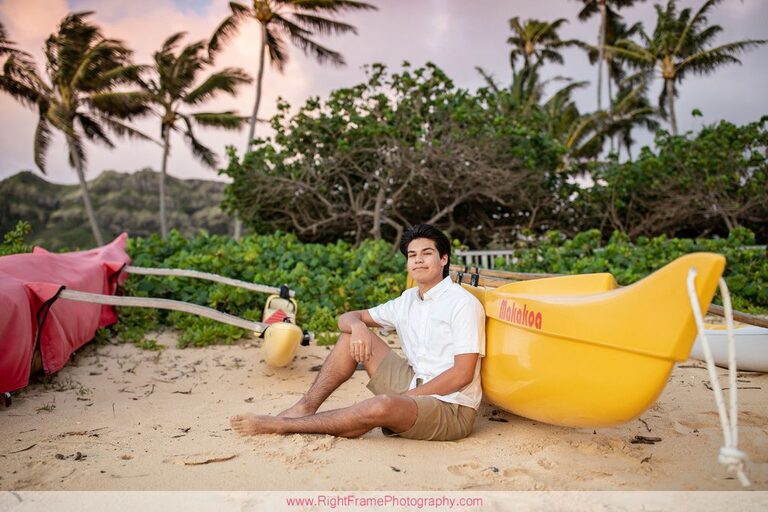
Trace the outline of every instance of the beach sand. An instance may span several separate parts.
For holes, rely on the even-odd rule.
[[[618,427],[593,430],[555,427],[509,414],[483,402],[471,437],[455,442],[428,442],[384,437],[378,429],[354,440],[321,435],[268,435],[245,438],[236,436],[229,427],[228,416],[245,410],[274,415],[292,404],[310,384],[331,347],[300,347],[295,360],[285,368],[268,368],[256,339],[231,346],[176,349],[176,334],[167,331],[156,337],[167,349],[157,352],[142,350],[132,345],[90,344],[82,348],[61,372],[14,395],[12,407],[0,409],[0,490],[469,490],[741,490],[740,483],[716,461],[723,440],[712,392],[707,387],[707,372],[702,362],[689,361],[675,369],[660,400],[638,419]],[[748,472],[755,490],[768,490],[768,374],[739,373],[739,447],[749,455]],[[346,406],[370,396],[365,371],[359,371],[328,400],[321,410]],[[662,438],[654,444],[631,444],[637,435]],[[396,347],[396,336],[387,340]]]

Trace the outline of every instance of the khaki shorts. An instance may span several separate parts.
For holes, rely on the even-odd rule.
[[[417,419],[412,427],[402,433],[395,433],[388,429],[381,427],[385,435],[397,435],[409,439],[446,441],[460,439],[466,437],[471,433],[477,411],[470,407],[442,401],[432,396],[412,396],[417,406]],[[390,394],[402,394],[406,392],[414,375],[414,371],[407,361],[390,350],[370,380],[367,386],[375,395]]]

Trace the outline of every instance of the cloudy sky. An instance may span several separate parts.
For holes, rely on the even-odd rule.
[[[311,96],[326,96],[332,89],[356,84],[364,79],[362,65],[380,61],[395,69],[406,59],[416,66],[431,60],[439,66],[462,88],[474,89],[484,84],[474,67],[481,66],[506,85],[509,81],[509,18],[514,16],[552,21],[560,16],[570,20],[560,32],[561,38],[577,38],[595,44],[599,20],[582,23],[576,18],[581,2],[568,0],[370,0],[379,10],[342,15],[342,19],[358,27],[358,34],[320,40],[344,54],[347,67],[320,66],[293,47],[290,51],[291,60],[283,75],[267,68],[260,118],[271,117],[278,96],[297,106]],[[12,40],[42,63],[42,43],[69,11],[94,10],[93,18],[108,37],[121,39],[135,51],[135,61],[146,64],[168,36],[178,31],[187,31],[188,41],[206,39],[228,12],[228,2],[221,0],[0,0],[0,18]],[[720,119],[742,123],[756,120],[768,112],[768,47],[761,47],[742,56],[743,66],[728,66],[707,77],[692,77],[682,84],[677,107],[679,129],[690,130]],[[32,159],[32,142],[37,116],[3,94],[0,98],[0,180],[27,168],[39,173]],[[726,0],[713,10],[709,20],[724,27],[717,44],[742,39],[768,39],[768,0]],[[160,168],[161,149],[154,144],[119,140],[115,151],[89,145],[88,179],[107,169],[130,172],[146,167]],[[590,87],[577,93],[576,98],[583,111],[596,108],[596,70],[581,51],[565,51],[566,65],[551,65],[544,69],[544,77],[560,75],[593,82]],[[258,32],[256,24],[246,24],[217,60],[216,67],[240,66],[255,76],[257,67]],[[182,178],[225,179],[197,163],[181,140],[174,138],[169,173]],[[63,139],[58,136],[48,150],[48,179],[58,183],[76,183],[75,173],[68,167]],[[232,109],[244,114],[250,113],[255,96],[254,85],[241,88],[236,98],[221,98],[204,106],[205,110]],[[242,151],[247,134],[211,131],[199,131],[200,139],[223,155],[224,146],[233,145]],[[656,24],[652,0],[622,11],[627,22],[642,21],[649,33]],[[158,120],[139,121],[136,126],[153,136],[159,135]],[[680,0],[679,8],[700,6],[704,0]],[[695,107],[702,111],[703,119],[694,119],[690,114]],[[637,137],[648,144],[651,135]]]

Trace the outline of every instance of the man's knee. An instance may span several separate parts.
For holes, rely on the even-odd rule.
[[[378,420],[383,420],[390,417],[397,412],[398,408],[402,406],[402,398],[397,396],[384,394],[385,395],[377,395],[376,397],[369,399],[369,403],[368,412],[371,417]]]
[[[350,333],[342,333],[338,338],[336,343],[333,347],[332,351],[340,351],[350,356],[351,358],[350,349]]]

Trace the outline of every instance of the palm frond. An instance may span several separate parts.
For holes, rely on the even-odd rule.
[[[87,104],[101,114],[118,117],[124,119],[131,119],[137,116],[141,116],[150,112],[151,95],[146,91],[128,91],[124,92],[104,92],[90,95],[86,100]]]
[[[126,124],[119,120],[109,116],[103,115],[98,115],[98,120],[108,128],[112,132],[118,136],[138,140],[152,142],[159,144],[156,140],[152,138],[140,131]]]
[[[6,61],[3,67],[3,72],[0,76],[0,91],[4,91],[25,106],[30,107],[34,107],[46,93],[44,84],[30,63],[25,60],[19,60],[18,56],[12,55]]]
[[[580,21],[586,21],[590,18],[595,14],[599,13],[599,6],[597,0],[582,0],[584,5],[579,12],[577,16]]]
[[[270,63],[278,69],[278,71],[282,72],[288,60],[288,55],[285,47],[285,43],[281,37],[273,31],[270,27],[265,27],[265,32],[267,49],[270,57]]]
[[[195,136],[191,121],[191,119],[187,116],[181,116],[187,128],[183,132],[184,138],[192,151],[193,155],[201,162],[210,168],[215,169],[218,161],[216,154],[209,148],[199,142]]]
[[[655,56],[652,54],[645,48],[630,40],[621,40],[615,45],[606,45],[605,49],[612,51],[626,60],[628,64],[640,67],[655,63]]]
[[[722,26],[716,25],[708,27],[699,33],[694,35],[691,39],[691,48],[704,48],[708,46],[723,30]]]
[[[297,36],[291,36],[292,42],[302,50],[307,55],[312,55],[316,61],[320,64],[330,63],[339,66],[345,65],[345,61],[341,53],[335,51],[325,47],[314,41],[308,38]]]
[[[90,77],[91,82],[90,89],[95,90],[111,89],[118,86],[139,83],[140,75],[149,69],[148,65],[127,64],[113,67],[97,73]]]
[[[492,76],[479,66],[476,66],[475,69],[483,78],[488,85],[495,93],[499,94],[499,88]]]
[[[200,104],[214,97],[219,93],[223,92],[234,95],[238,86],[251,83],[252,79],[245,71],[239,68],[225,68],[225,69],[212,74],[201,84],[186,95],[182,100],[188,104]]]
[[[232,14],[223,20],[221,24],[216,28],[208,43],[208,52],[211,59],[221,50],[224,44],[237,34],[240,24],[252,16],[252,10],[237,2],[230,2],[230,7]]]
[[[85,114],[78,113],[75,118],[79,123],[83,131],[83,133],[88,140],[100,143],[111,149],[115,147],[114,143],[108,137],[98,122]]]
[[[543,62],[548,60],[554,63],[560,64],[564,64],[564,59],[562,55],[558,52],[554,50],[548,49],[542,49],[538,56],[538,59]]]
[[[134,67],[128,67],[128,60],[133,53],[118,40],[105,39],[88,48],[77,63],[72,76],[67,78],[66,82],[71,88],[85,91],[96,90],[106,87],[120,84],[135,78],[136,72]],[[105,81],[104,77],[100,76],[105,70],[112,74],[112,78]]]
[[[696,26],[706,22],[705,13],[711,8],[723,0],[707,0],[699,9],[694,16],[687,20],[687,14],[681,12],[680,21],[687,21],[683,30],[680,34],[677,44],[673,52],[674,54],[679,55],[687,43],[689,33],[695,32]],[[689,11],[687,8],[685,11]]]
[[[721,65],[729,63],[741,64],[741,61],[733,55],[742,53],[751,48],[766,44],[768,40],[745,40],[726,44],[701,52],[689,56],[677,64],[678,71],[689,71],[699,74],[707,74],[712,72]]]
[[[622,79],[619,83],[619,87],[634,87],[639,85],[637,84],[642,84],[646,86],[652,81],[653,77],[653,68],[645,68],[638,71]]]
[[[4,28],[1,22],[0,25],[0,57],[5,56],[13,56],[30,59],[31,57],[29,53],[20,49],[16,45],[16,43],[8,39]]]
[[[350,33],[357,34],[357,30],[353,25],[314,15],[299,13],[293,13],[292,17],[313,32],[329,35],[332,34],[341,34]]]
[[[46,175],[46,156],[47,150],[50,144],[51,136],[51,131],[46,118],[44,111],[41,111],[39,117],[35,132],[33,146],[33,152],[35,164],[42,173]]]
[[[563,103],[571,100],[571,95],[574,90],[584,88],[589,85],[589,81],[580,81],[576,82],[573,82],[561,88],[546,101],[544,106],[546,106],[555,103]]]
[[[238,115],[233,111],[226,111],[224,112],[204,112],[191,114],[191,116],[197,124],[207,127],[214,127],[229,130],[240,130],[251,118]]]
[[[187,32],[181,31],[170,35],[162,44],[160,52],[163,53],[172,53],[181,39],[182,39],[186,36]]]
[[[376,6],[364,2],[349,0],[281,0],[281,3],[290,4],[298,8],[310,11],[341,12],[351,10],[379,10]]]

